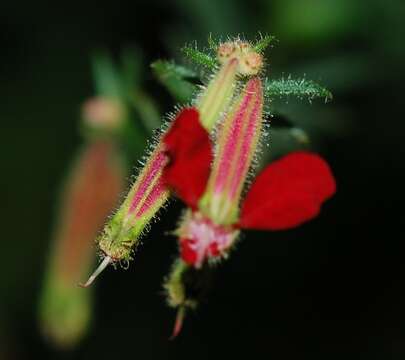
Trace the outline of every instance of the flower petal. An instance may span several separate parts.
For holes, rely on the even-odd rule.
[[[268,166],[254,181],[242,206],[239,226],[243,228],[275,230],[280,230],[295,227],[317,216],[320,210],[322,203],[332,196],[336,190],[335,180],[328,164],[318,155],[306,152],[297,152],[288,155]]]
[[[191,239],[181,239],[180,242],[180,255],[183,261],[188,264],[192,266],[193,266],[197,263],[198,257],[197,251],[195,249],[194,243],[196,242]]]
[[[169,159],[168,163],[165,167],[163,174],[163,180],[166,185],[174,190],[179,197],[188,205],[192,208],[196,209],[198,201],[205,189],[210,171],[210,167],[212,159],[211,143],[207,132],[200,123],[198,110],[194,108],[184,108],[178,115],[168,132],[163,139],[166,153]]]

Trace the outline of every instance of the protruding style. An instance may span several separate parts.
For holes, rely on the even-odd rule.
[[[107,256],[106,256],[94,272],[89,278],[86,283],[79,283],[79,286],[85,288],[91,285],[93,282],[102,271],[110,264],[112,260],[111,257]]]

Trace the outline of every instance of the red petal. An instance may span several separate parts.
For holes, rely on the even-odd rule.
[[[191,246],[194,242],[193,240],[189,239],[181,239],[180,242],[180,255],[183,261],[188,264],[190,265],[194,265],[197,261],[197,254],[193,247]]]
[[[210,256],[215,257],[222,255],[218,247],[218,243],[216,242],[214,242],[209,245],[209,252]]]
[[[180,198],[192,208],[195,209],[199,199],[204,192],[210,171],[210,167],[212,159],[211,145],[208,133],[200,124],[198,111],[194,108],[186,108],[179,113],[168,132],[163,139],[166,152],[169,158],[169,162],[166,166],[163,173],[163,179],[166,185],[172,188]]]
[[[245,228],[275,230],[288,229],[299,225],[317,216],[323,202],[332,196],[336,190],[335,180],[328,164],[318,155],[306,152],[297,152],[288,155],[268,166],[254,181],[242,206],[239,226]]]

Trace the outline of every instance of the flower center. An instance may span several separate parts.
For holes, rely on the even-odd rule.
[[[225,257],[228,249],[232,246],[238,234],[238,231],[229,226],[223,226],[214,224],[211,220],[205,217],[200,212],[195,212],[186,218],[180,230],[181,232],[180,240],[181,254],[182,259],[189,264],[194,266],[197,268],[201,267],[206,258],[210,259],[224,257]]]

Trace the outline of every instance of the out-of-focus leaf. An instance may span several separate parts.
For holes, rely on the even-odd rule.
[[[142,52],[135,47],[130,47],[123,50],[120,57],[120,63],[116,64],[107,52],[98,52],[93,57],[92,65],[95,84],[97,95],[102,98],[117,100],[123,106],[124,121],[118,133],[120,144],[124,147],[130,162],[134,161],[139,155],[146,144],[146,139],[149,134],[160,125],[160,114],[156,105],[153,101],[141,88],[142,74]]]
[[[93,76],[95,84],[96,90],[97,95],[107,97],[119,98],[123,98],[122,80],[113,62],[108,53],[101,51],[94,53],[92,60],[92,64]]]
[[[129,94],[137,89],[142,80],[142,68],[143,58],[141,50],[137,48],[132,47],[128,47],[123,50],[121,54],[121,62],[122,84],[126,92]]]
[[[151,133],[160,126],[161,122],[161,116],[159,111],[157,105],[151,97],[146,94],[146,93],[139,89],[133,93],[132,98],[132,103],[136,110],[139,116],[139,117],[147,131]]]
[[[162,60],[154,61],[151,66],[155,75],[160,82],[164,85],[172,96],[178,101],[184,103],[190,101],[192,96],[196,89],[196,85],[192,84],[191,82],[187,81],[187,78],[194,78],[197,76],[196,73],[189,69],[182,66],[177,65],[172,62]]]

